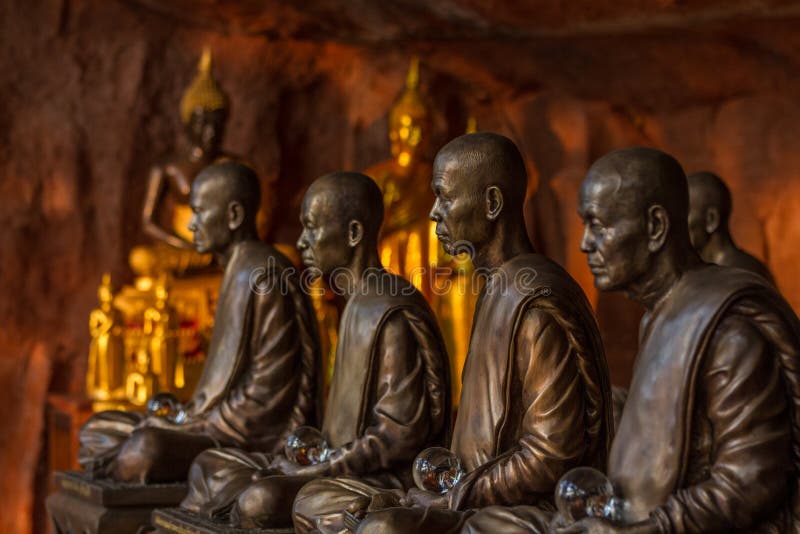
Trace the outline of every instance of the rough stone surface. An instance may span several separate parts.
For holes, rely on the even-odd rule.
[[[225,147],[253,162],[277,201],[271,239],[293,243],[298,233],[297,210],[305,185],[322,173],[343,169],[362,169],[388,156],[386,112],[402,84],[410,54],[422,56],[422,87],[435,107],[431,151],[462,131],[469,113],[476,115],[480,128],[508,134],[520,145],[528,161],[531,188],[526,204],[529,232],[540,248],[565,265],[587,290],[598,311],[615,383],[627,384],[641,311],[619,295],[596,295],[579,246],[581,229],[575,213],[578,186],[589,163],[609,150],[632,144],[656,145],[674,153],[689,171],[712,169],[728,180],[734,192],[733,232],[743,247],[767,261],[789,301],[800,309],[800,281],[794,272],[800,260],[800,155],[797,126],[800,121],[800,2],[773,0],[615,0],[484,2],[465,0],[379,2],[315,0],[296,5],[287,2],[188,0],[43,0],[0,3],[0,182],[0,456],[1,532],[25,532],[44,527],[40,497],[45,485],[41,452],[42,412],[47,391],[78,392],[82,388],[88,337],[86,323],[101,273],[108,270],[117,284],[130,280],[125,257],[132,246],[146,241],[138,223],[148,166],[172,151],[181,137],[177,103],[205,43],[214,49],[216,75],[231,96],[232,110]]]

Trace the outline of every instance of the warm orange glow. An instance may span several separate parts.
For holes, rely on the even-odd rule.
[[[422,291],[424,286],[423,279],[422,266],[421,239],[418,231],[413,231],[409,233],[408,240],[406,244],[405,272],[409,274],[411,283]]]

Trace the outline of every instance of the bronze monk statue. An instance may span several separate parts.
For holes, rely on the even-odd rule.
[[[755,272],[774,284],[773,278],[767,267],[759,260],[736,246],[730,233],[729,222],[732,209],[732,200],[730,191],[720,177],[710,172],[699,172],[688,176],[690,208],[689,213],[689,231],[692,244],[704,261],[721,265],[736,267]]]
[[[583,464],[603,468],[612,436],[611,390],[603,348],[592,310],[580,287],[562,268],[533,249],[525,230],[523,208],[527,182],[524,160],[512,141],[498,134],[481,132],[458,137],[441,149],[435,158],[432,185],[436,200],[429,216],[436,224],[436,233],[448,253],[469,252],[477,272],[488,275],[478,301],[464,372],[460,405],[450,448],[461,460],[467,473],[445,496],[416,490],[408,491],[398,506],[368,513],[357,531],[364,533],[409,532],[457,532],[475,508],[533,502],[539,503],[539,532],[546,532],[553,510],[552,497],[557,480],[569,469]],[[296,527],[304,510],[300,496],[295,504]],[[381,506],[373,499],[368,505],[373,509]]]
[[[373,180],[359,173],[342,172],[322,176],[309,187],[302,204],[301,221],[303,228],[297,244],[304,262],[316,276],[323,275],[333,290],[342,294],[346,301],[340,324],[334,371],[321,432],[331,448],[327,460],[304,466],[288,461],[282,454],[248,453],[234,449],[213,449],[198,456],[189,474],[189,493],[181,507],[244,527],[291,527],[292,502],[302,485],[318,477],[343,476],[351,477],[337,483],[347,487],[374,486],[403,489],[410,485],[410,464],[419,448],[443,444],[449,431],[450,391],[447,354],[432,311],[419,291],[406,280],[387,272],[381,265],[378,250],[379,232],[384,213],[381,192]],[[313,491],[305,497],[322,516],[310,515],[302,521],[321,520],[339,532],[344,528],[343,508],[327,500],[325,493]]]
[[[704,263],[692,247],[688,228],[689,194],[685,173],[675,158],[652,148],[631,148],[608,153],[590,168],[580,191],[580,214],[585,224],[582,245],[599,290],[620,290],[644,305],[646,312],[641,324],[640,347],[627,400],[609,458],[608,475],[620,495],[630,503],[626,524],[618,527],[596,518],[582,520],[560,531],[571,533],[799,532],[800,526],[800,484],[798,480],[800,437],[800,323],[786,302],[764,278],[748,271]]]
[[[210,447],[225,445],[266,450],[281,450],[286,436],[298,426],[316,422],[319,345],[312,304],[301,288],[288,260],[272,247],[256,239],[255,219],[259,204],[260,189],[256,174],[243,164],[228,161],[211,165],[202,171],[192,185],[190,203],[193,214],[189,224],[198,253],[215,253],[225,267],[216,308],[215,320],[209,349],[203,372],[192,398],[185,408],[185,420],[181,422],[130,412],[108,411],[95,414],[80,431],[80,461],[84,468],[100,477],[109,476],[121,481],[142,483],[184,480],[195,455]]]

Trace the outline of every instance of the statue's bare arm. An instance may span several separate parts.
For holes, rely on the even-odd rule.
[[[156,213],[161,203],[165,187],[169,185],[165,183],[168,178],[165,171],[162,167],[154,167],[150,173],[142,214],[142,223],[145,233],[154,238],[165,242],[174,247],[184,249],[191,248],[191,244],[174,233],[163,228],[156,220]]]

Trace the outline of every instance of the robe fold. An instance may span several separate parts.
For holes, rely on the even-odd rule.
[[[663,532],[800,532],[799,496],[800,441],[800,323],[788,304],[762,277],[742,270],[708,265],[685,273],[664,300],[643,319],[640,349],[618,433],[609,457],[609,476],[622,495],[631,502],[634,519],[654,517]]]
[[[470,475],[449,494],[451,509],[498,504],[515,504],[524,496],[527,472],[525,462],[515,462],[513,456],[519,454],[518,448],[535,449],[528,460],[535,462],[560,455],[545,444],[538,445],[518,444],[524,433],[526,406],[515,406],[524,395],[513,399],[514,383],[525,377],[514,377],[515,344],[526,316],[533,309],[548,316],[565,338],[560,358],[573,360],[580,381],[583,415],[576,433],[584,442],[582,455],[572,460],[603,469],[613,430],[610,383],[602,343],[591,308],[579,286],[561,267],[540,254],[525,254],[506,262],[487,284],[477,306],[470,348],[464,370],[462,395],[451,448],[462,460]],[[539,377],[538,395],[543,395],[551,384],[547,377]],[[532,492],[527,496],[535,498],[547,497],[546,492]],[[566,432],[570,429],[552,427],[551,433]],[[529,354],[522,357],[536,359],[538,354]],[[532,421],[531,430],[536,431],[536,422]],[[557,402],[558,392],[554,392],[553,401]],[[485,495],[470,495],[474,490]],[[560,413],[566,420],[571,414]],[[544,441],[548,435],[539,435]]]

